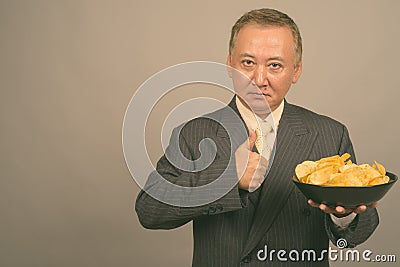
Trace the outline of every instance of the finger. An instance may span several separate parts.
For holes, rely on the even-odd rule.
[[[376,208],[378,206],[378,202],[373,202],[373,203],[367,206],[365,205],[361,205],[357,207],[354,211],[355,213],[359,214],[364,212],[368,209],[366,208]]]
[[[337,206],[335,209],[336,213],[340,214],[344,214],[344,213],[348,212],[345,208],[341,206]]]
[[[265,175],[266,172],[268,167],[268,160],[267,160],[262,156],[259,155],[258,161],[257,164],[257,168],[258,172],[262,175]]]
[[[318,208],[323,211],[327,213],[333,213],[334,211],[334,210],[325,204],[323,204],[315,202],[311,199],[309,199],[308,202],[309,205],[313,207]]]
[[[253,192],[257,189],[256,188],[250,187],[249,186],[248,192],[252,193]]]
[[[251,182],[255,183],[256,184],[261,183],[263,182],[265,178],[263,174],[258,170],[256,170],[256,171],[253,175]]]
[[[354,211],[351,209],[347,209],[341,206],[337,206],[335,209],[334,215],[335,214],[340,215],[344,215],[346,216]]]
[[[330,208],[330,207],[325,204],[320,204],[319,207],[319,209],[326,213],[330,214],[335,213],[335,209]]]
[[[313,201],[314,200],[309,199],[308,202],[309,205],[315,208],[319,208],[319,206],[320,204]]]
[[[367,206],[367,208],[376,208],[378,206],[378,202],[373,202],[373,203]]]
[[[259,168],[257,171],[257,175],[261,178],[259,179],[264,179],[264,177],[266,173],[267,169],[266,171],[266,168]]]
[[[259,161],[260,166],[262,166],[266,168],[267,167],[268,167],[269,162],[264,156],[260,156],[260,163]]]
[[[249,133],[248,144],[248,149],[251,151],[252,150],[257,139],[257,136],[254,130],[250,128],[248,128]]]
[[[264,182],[265,178],[265,176],[263,175],[259,175],[257,179],[257,181],[260,185]]]
[[[366,211],[367,207],[366,205],[361,205],[357,207],[354,211],[357,215],[358,214],[362,213]]]
[[[257,170],[259,170],[259,171],[264,173],[265,175],[265,170],[266,172],[268,166],[263,163],[262,165],[260,162],[257,164]]]
[[[255,152],[250,151],[248,154],[249,154],[250,158],[254,160],[255,163],[259,163],[260,161],[261,155]]]
[[[252,192],[253,192],[258,189],[261,185],[261,183],[256,179],[252,179],[252,180],[249,185],[249,190],[247,191]]]

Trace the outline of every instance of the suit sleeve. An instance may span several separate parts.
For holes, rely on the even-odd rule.
[[[364,212],[357,215],[353,221],[346,228],[342,228],[337,225],[333,222],[328,214],[325,215],[325,228],[329,238],[336,245],[338,239],[345,239],[347,242],[347,247],[354,247],[366,241],[372,234],[378,225],[379,221],[377,210],[375,208],[371,209],[368,209]],[[356,163],[356,160],[352,144],[349,135],[347,128],[343,125],[343,131],[340,148],[338,152],[340,155],[347,152],[352,156],[351,160]]]
[[[158,162],[156,169],[149,176],[145,186],[137,196],[135,208],[139,220],[143,227],[150,229],[170,229],[178,227],[187,223],[192,220],[202,216],[212,216],[220,213],[232,211],[240,209],[247,205],[247,193],[237,188],[237,176],[235,166],[231,164],[228,157],[222,157],[218,154],[207,168],[197,171],[196,160],[196,149],[198,149],[196,142],[187,142],[180,130],[177,128],[172,132],[170,143],[164,154]],[[230,179],[232,186],[212,187],[208,187],[196,195],[192,194],[191,189],[197,187],[206,185],[215,180],[220,179],[222,174],[224,179]],[[222,197],[212,202],[199,205],[194,205],[196,199],[198,203],[204,203],[204,199],[216,195]],[[188,160],[180,160],[178,155],[182,155]],[[180,140],[176,143],[172,140]]]

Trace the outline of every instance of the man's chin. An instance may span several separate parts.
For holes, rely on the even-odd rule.
[[[252,97],[240,98],[241,102],[246,106],[252,110],[252,111],[258,115],[259,114],[269,114],[271,110],[268,101],[263,97],[253,97],[255,96]]]
[[[264,118],[268,116],[271,112],[269,108],[270,107],[266,108],[265,106],[263,107],[253,107],[251,108],[254,113],[255,114],[261,118]]]
[[[253,111],[254,112],[258,114],[259,113],[269,113],[270,111],[270,107],[267,102],[268,101],[262,100],[258,100],[260,101],[251,101],[253,102],[249,103],[249,106]]]

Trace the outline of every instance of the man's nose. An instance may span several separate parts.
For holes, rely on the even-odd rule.
[[[253,74],[253,80],[252,78],[253,83],[257,85],[260,89],[264,88],[268,86],[267,73],[265,66],[258,65]]]

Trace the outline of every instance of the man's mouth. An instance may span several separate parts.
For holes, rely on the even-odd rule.
[[[254,93],[250,93],[250,94],[258,96],[271,96],[267,93],[255,92]]]

